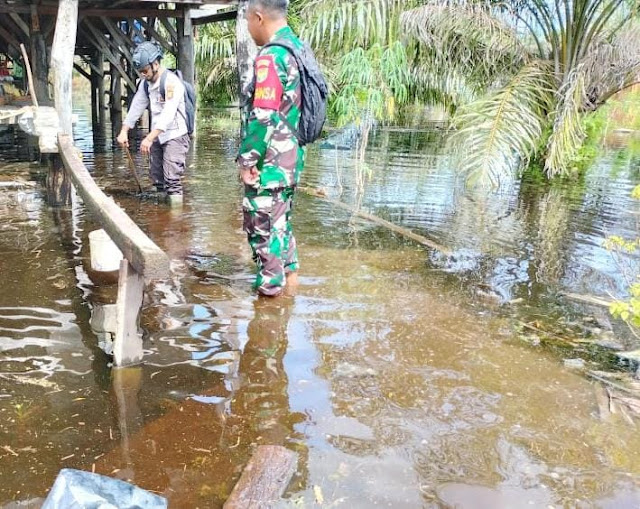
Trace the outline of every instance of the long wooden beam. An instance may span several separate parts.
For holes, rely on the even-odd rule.
[[[132,91],[136,91],[136,86],[132,79],[128,76],[120,64],[118,59],[104,43],[102,35],[86,18],[80,27],[80,29],[95,47],[103,52],[108,60],[117,70],[125,81],[127,85]]]
[[[113,22],[109,19],[103,16],[100,18],[106,28],[113,39],[115,43],[114,48],[120,48],[120,50],[132,67],[133,63],[132,54],[130,49],[133,45],[133,43],[130,39],[126,39],[121,31],[117,27],[112,25]]]
[[[20,42],[7,30],[4,27],[0,26],[0,37],[5,40],[8,44],[12,46],[18,51],[20,50]]]
[[[182,17],[182,11],[178,10],[160,9],[144,8],[146,9],[105,9],[89,8],[89,9],[79,9],[79,15],[89,17],[98,17],[103,16],[113,18],[125,19],[129,17],[137,18],[141,17],[176,18]],[[31,13],[30,6],[0,4],[0,13]],[[36,8],[39,14],[55,15],[57,12],[57,7],[41,5]]]
[[[61,134],[58,138],[59,151],[62,157],[66,169],[70,174],[77,191],[82,198],[85,206],[108,234],[138,274],[142,275],[146,282],[168,278],[170,274],[168,257],[133,221],[120,207],[99,188],[78,156],[70,136]]]
[[[158,33],[152,25],[152,24],[143,19],[138,20],[148,33],[150,35],[167,51],[173,53],[175,50],[174,46],[166,41]]]
[[[14,21],[18,27],[19,27],[26,37],[30,37],[30,31],[28,26],[25,22],[20,16],[19,14],[15,13],[9,13],[10,18]]]
[[[192,14],[192,24],[195,26],[211,23],[224,21],[235,20],[237,17],[237,13],[236,9],[231,11],[221,12],[204,16],[196,14],[194,17]],[[198,11],[201,13],[205,11]]]
[[[81,66],[75,63],[74,62],[73,66],[76,71],[81,75],[90,81],[91,79],[91,75],[84,70]]]
[[[169,34],[171,38],[172,42],[174,46],[177,46],[177,39],[178,37],[176,29],[172,26],[168,19],[169,18],[160,18],[160,21]]]

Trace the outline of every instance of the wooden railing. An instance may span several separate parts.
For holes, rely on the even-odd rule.
[[[113,355],[116,367],[139,363],[142,359],[142,340],[138,330],[138,318],[142,303],[145,284],[170,277],[169,258],[134,222],[118,205],[99,188],[81,160],[70,136],[63,134],[58,134],[58,147],[64,168],[93,219],[99,223],[122,252],[124,257],[120,266],[116,307],[116,325],[114,333]]]

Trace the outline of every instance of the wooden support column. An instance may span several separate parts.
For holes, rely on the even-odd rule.
[[[96,70],[92,66],[90,76],[91,98],[91,112],[92,128],[95,129],[97,128],[99,122],[98,115],[98,100],[97,96],[98,92],[97,77],[96,79],[97,74]]]
[[[58,13],[51,57],[51,64],[54,80],[54,103],[60,118],[60,129],[62,133],[72,135],[72,74],[75,49],[78,15],[78,0],[59,0]]]
[[[177,19],[178,64],[178,67],[182,72],[184,80],[194,85],[195,77],[195,59],[194,46],[193,27],[190,13],[191,9],[185,8],[183,12],[183,17]]]
[[[239,0],[238,4],[236,30],[236,47],[237,63],[239,75],[239,90],[240,106],[241,110],[245,110],[251,99],[249,92],[254,78],[254,63],[257,53],[257,47],[250,35],[248,29],[247,16],[248,0]]]
[[[49,164],[46,180],[47,199],[47,203],[52,206],[63,206],[71,204],[71,199],[72,187],[71,180],[66,172],[64,168],[63,162],[59,154],[48,154]]]
[[[40,19],[35,5],[31,5],[31,14],[30,59],[33,70],[34,86],[38,103],[43,105],[50,104],[49,99],[48,81],[49,65],[45,37],[41,30],[40,23]]]
[[[60,0],[51,55],[51,67],[53,72],[54,94],[54,103],[59,119],[59,129],[61,133],[72,135],[72,84],[73,64],[75,49],[78,12],[78,0]],[[70,204],[71,200],[71,187],[69,179],[59,156],[54,153],[47,180],[47,186],[50,203],[54,205]]]
[[[138,331],[138,319],[143,300],[144,284],[144,278],[133,269],[126,259],[122,259],[120,266],[116,307],[116,329],[113,347],[114,362],[117,367],[136,364],[142,362],[143,354],[142,336]]]
[[[110,117],[114,141],[122,126],[122,86],[120,74],[112,64],[110,68],[111,83],[110,88]]]
[[[92,119],[96,119],[93,125],[94,129],[99,126],[103,129],[106,122],[105,103],[104,61],[104,54],[98,49],[94,54],[92,60],[93,65],[91,66],[92,86],[92,105],[95,111],[92,110]]]

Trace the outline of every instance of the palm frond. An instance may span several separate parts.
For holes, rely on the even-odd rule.
[[[344,55],[338,63],[338,68],[336,94],[332,102],[332,110],[336,114],[338,126],[351,122],[360,123],[364,120],[390,120],[394,118],[398,107],[408,102],[411,76],[408,69],[405,47],[399,42],[387,47],[376,44],[368,49],[356,48]]]
[[[454,161],[459,171],[467,177],[469,183],[473,184],[477,182],[494,187],[499,186],[502,177],[509,175],[526,165],[537,148],[553,98],[554,89],[552,71],[552,66],[546,62],[535,60],[525,66],[511,79],[507,85],[494,94],[476,101],[464,108],[454,118],[458,131],[451,137],[449,148],[454,155]]]
[[[489,83],[502,73],[510,74],[519,68],[530,59],[531,53],[521,41],[515,29],[495,16],[490,7],[480,3],[462,3],[456,4],[444,1],[416,8],[402,13],[400,21],[404,32],[420,41],[424,59],[441,72],[450,68],[472,80]]]
[[[586,68],[585,85],[588,102],[582,106],[584,110],[594,110],[605,102],[610,97],[616,93],[640,81],[640,21],[636,19],[628,19],[621,28],[605,39],[593,44],[583,61]]]
[[[302,23],[301,34],[302,38],[306,40],[319,52],[349,51],[356,47],[367,48],[375,44],[387,45],[397,39],[397,22],[401,10],[416,4],[419,0],[354,0],[350,1],[336,0],[310,0],[302,9],[301,18],[306,21]]]
[[[585,82],[586,68],[583,64],[574,69],[558,92],[556,106],[551,116],[553,123],[553,129],[547,144],[547,151],[545,161],[545,171],[549,177],[567,173],[568,164],[574,157],[584,141],[585,135],[582,120],[582,106],[587,100]]]

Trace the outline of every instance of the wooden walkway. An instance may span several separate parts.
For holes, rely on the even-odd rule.
[[[0,108],[0,125],[18,125],[28,133],[38,137],[39,149],[42,154],[58,153],[57,140],[57,136],[59,129],[59,121],[57,112],[53,107],[47,106],[19,106],[5,105]],[[24,126],[31,126],[34,132],[29,132]]]

